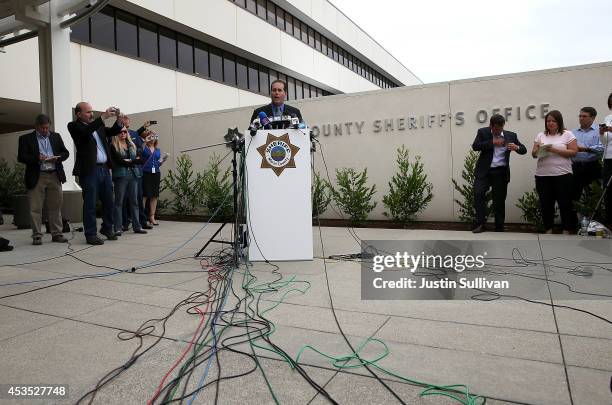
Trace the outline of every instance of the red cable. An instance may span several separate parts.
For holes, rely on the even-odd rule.
[[[204,313],[197,307],[193,308],[202,316],[200,322],[188,346],[184,351],[180,357],[174,364],[167,372],[164,376],[152,398],[147,402],[147,405],[151,405],[160,393],[167,378],[183,359],[189,351],[193,345],[199,333],[199,331],[203,324],[211,300],[209,295],[208,303],[207,301],[206,306]],[[211,291],[211,286],[209,285],[208,295]]]

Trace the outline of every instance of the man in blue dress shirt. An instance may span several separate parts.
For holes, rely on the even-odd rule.
[[[574,188],[572,195],[573,201],[579,201],[585,188],[589,187],[592,182],[600,180],[602,171],[600,160],[604,149],[599,136],[599,128],[594,122],[598,112],[592,107],[584,107],[580,110],[579,117],[579,121],[580,127],[572,131],[577,140],[578,148],[578,153],[572,159],[573,180]],[[590,213],[581,213],[585,215],[590,215]]]

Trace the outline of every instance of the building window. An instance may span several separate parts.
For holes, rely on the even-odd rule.
[[[114,9],[106,7],[91,17],[91,43],[109,49],[115,50],[115,35],[114,18],[113,14]]]
[[[277,71],[273,70],[269,70],[269,77],[270,87],[272,83],[278,79],[278,76]]]
[[[209,77],[209,56],[208,49],[206,45],[196,40],[194,48],[194,61],[195,73],[202,76]]]
[[[256,0],[246,0],[246,9],[251,12],[251,13],[256,14],[257,10]]]
[[[287,13],[285,13],[285,32],[289,34],[289,35],[293,35],[293,18],[291,14]]]
[[[224,51],[223,59],[224,82],[234,86],[236,85],[236,66],[233,54]]]
[[[71,38],[75,39],[79,41],[87,43],[90,42],[89,31],[89,18],[82,20],[78,23],[70,27],[71,33]]]
[[[296,99],[295,92],[295,81],[293,78],[289,77],[287,79],[287,93],[286,91],[287,96],[287,100],[294,100]]]
[[[139,56],[142,58],[154,63],[158,63],[158,52],[157,29],[157,25],[140,19],[139,24]]]
[[[268,1],[267,8],[267,19],[270,24],[275,25],[276,25],[276,20],[277,16],[276,12],[278,9],[273,3],[269,2]]]
[[[260,92],[269,95],[270,93],[270,82],[268,73],[268,69],[260,66],[259,69],[259,76]]]
[[[320,52],[322,52],[321,41],[321,35],[318,33],[320,32],[315,32],[314,39],[315,37],[315,49],[316,49]]]
[[[280,29],[284,31],[285,29],[285,14],[284,10],[277,6],[276,7],[276,26]]]
[[[221,51],[218,49],[210,46],[209,53],[209,59],[210,77],[214,80],[221,82],[223,81],[223,63]]]
[[[306,44],[308,44],[309,39],[308,38],[308,27],[305,23],[301,22],[301,40]]]
[[[236,57],[236,65],[237,83],[238,87],[242,89],[248,90],[248,75],[247,64],[246,60],[240,57]]]
[[[130,14],[123,12],[120,10],[116,10],[116,33],[117,51],[134,56],[138,57],[138,39],[137,18]]]
[[[257,64],[253,62],[249,62],[248,67],[249,91],[250,90],[254,92],[259,92],[259,80],[258,82],[259,77],[258,68]]]
[[[308,27],[308,43],[311,47],[315,48],[315,39],[314,30],[310,27]]]
[[[179,35],[178,38],[178,68],[183,71],[190,73],[194,73],[194,58],[193,39],[187,36]]]
[[[257,17],[258,15],[261,19],[266,20],[266,0],[257,0]]]
[[[176,33],[166,28],[160,27],[159,30],[159,53],[160,63],[166,65],[170,67],[177,68],[177,48]]]

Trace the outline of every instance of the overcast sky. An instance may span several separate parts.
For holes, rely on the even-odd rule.
[[[422,80],[427,83],[608,61],[612,61],[612,0],[514,0],[503,2],[479,0],[452,1],[448,0],[329,0]],[[612,79],[605,86],[612,85]]]

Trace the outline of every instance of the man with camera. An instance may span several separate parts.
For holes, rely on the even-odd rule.
[[[527,153],[527,149],[518,139],[516,133],[504,130],[505,118],[499,114],[495,114],[490,119],[490,126],[479,129],[471,148],[480,153],[475,169],[474,198],[475,202],[476,222],[472,233],[480,233],[485,231],[486,213],[486,193],[492,188],[494,214],[495,220],[495,232],[504,232],[505,212],[505,202],[510,175],[509,161],[511,152],[514,151],[522,155]]]
[[[112,164],[108,139],[119,134],[123,126],[118,107],[109,107],[95,120],[92,105],[84,101],[76,104],[75,111],[76,119],[68,124],[68,129],[73,139],[76,151],[76,157],[73,174],[78,177],[82,190],[83,202],[83,221],[85,237],[88,244],[95,245],[101,245],[105,242],[97,236],[96,213],[96,203],[99,198],[103,209],[103,220],[100,233],[106,236],[109,241],[118,239],[113,230],[113,211],[114,205],[111,172]],[[118,118],[112,127],[106,127],[103,120],[114,116]]]
[[[43,236],[42,229],[42,217],[43,207],[46,203],[49,222],[49,228],[51,232],[53,242],[66,243],[67,239],[63,236],[63,226],[61,212],[63,197],[62,185],[66,180],[62,162],[69,158],[69,152],[65,147],[60,134],[50,131],[50,120],[48,116],[41,114],[35,118],[35,131],[19,137],[18,161],[26,165],[25,177],[30,213],[33,245],[41,245]]]

